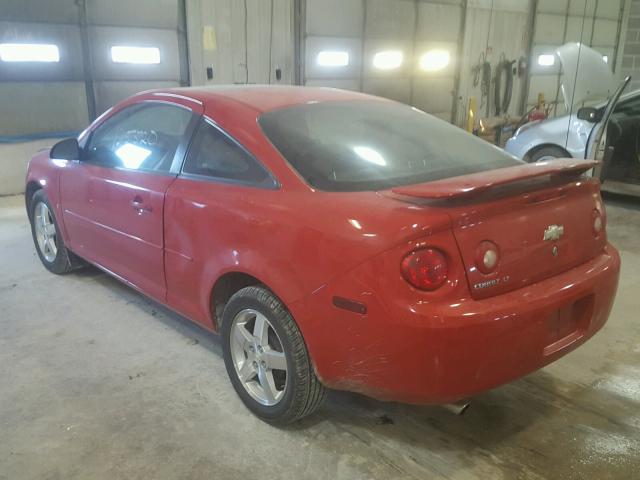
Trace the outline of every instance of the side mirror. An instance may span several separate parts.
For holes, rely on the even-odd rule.
[[[67,160],[80,160],[80,148],[78,142],[76,138],[69,138],[71,139],[66,139],[59,142],[53,146],[50,152],[50,158],[54,159]]]
[[[601,110],[593,107],[581,107],[577,112],[577,118],[581,120],[585,120],[594,123],[599,123],[602,119],[602,114]]]

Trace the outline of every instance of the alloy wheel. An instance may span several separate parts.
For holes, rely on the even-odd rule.
[[[249,395],[260,404],[267,406],[273,406],[280,402],[284,395],[287,384],[287,363],[282,342],[275,330],[264,314],[252,309],[246,309],[239,312],[234,318],[231,326],[230,351],[235,371],[241,383]]]
[[[36,205],[35,210],[34,222],[36,237],[40,251],[47,262],[52,263],[55,261],[58,252],[57,239],[57,234],[51,213],[48,207],[44,202],[41,202]]]

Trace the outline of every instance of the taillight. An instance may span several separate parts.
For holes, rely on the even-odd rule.
[[[479,244],[476,250],[475,264],[479,271],[485,274],[492,273],[497,267],[499,258],[498,247],[492,242],[488,241],[484,241]]]
[[[402,274],[406,281],[415,287],[422,290],[431,291],[435,290],[440,287],[446,282],[448,273],[448,265],[445,255],[441,252],[432,248],[425,248],[413,252],[409,254],[402,260],[401,267]]]

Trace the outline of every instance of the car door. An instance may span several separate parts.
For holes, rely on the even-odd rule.
[[[611,118],[606,134],[606,151],[607,155],[604,160],[601,180],[611,181],[628,182],[634,183],[640,181],[640,91],[635,93],[620,101]]]
[[[248,252],[242,247],[253,230],[252,226],[261,221],[256,213],[269,204],[272,191],[278,188],[277,182],[261,163],[242,146],[213,123],[203,117],[193,138],[180,175],[171,185],[166,196],[165,251],[165,267],[167,279],[167,305],[209,328],[214,327],[210,320],[211,306],[211,287],[224,265],[237,264],[239,251]]]
[[[602,117],[599,123],[595,125],[590,134],[585,149],[585,159],[597,159],[601,160],[604,156],[605,152],[606,140],[603,141],[603,138],[606,134],[607,127],[612,116],[618,104],[620,97],[630,82],[632,77],[628,76],[623,81],[618,88],[610,98],[603,112]],[[601,178],[601,180],[604,178],[603,165],[601,164],[594,169],[594,176]]]
[[[60,183],[64,222],[70,237],[69,247],[79,255],[96,264],[156,299],[164,301],[166,290],[163,253],[164,244],[163,231],[164,199],[165,193],[177,174],[189,139],[198,117],[192,109],[185,106],[166,102],[144,101],[125,107],[109,117],[92,131],[82,149],[81,158],[62,170]]]

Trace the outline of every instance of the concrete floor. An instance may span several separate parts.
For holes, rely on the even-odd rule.
[[[41,266],[34,252],[21,197],[0,198],[0,479],[153,479],[176,478],[414,479],[439,478],[464,479],[627,479],[640,477],[640,201],[618,198],[608,202],[610,238],[622,251],[623,271],[618,297],[609,324],[585,346],[545,369],[513,383],[481,395],[463,417],[456,417],[439,407],[420,407],[383,403],[352,394],[333,392],[317,414],[292,427],[277,429],[255,419],[241,404],[227,379],[218,339],[94,269],[57,278]]]

